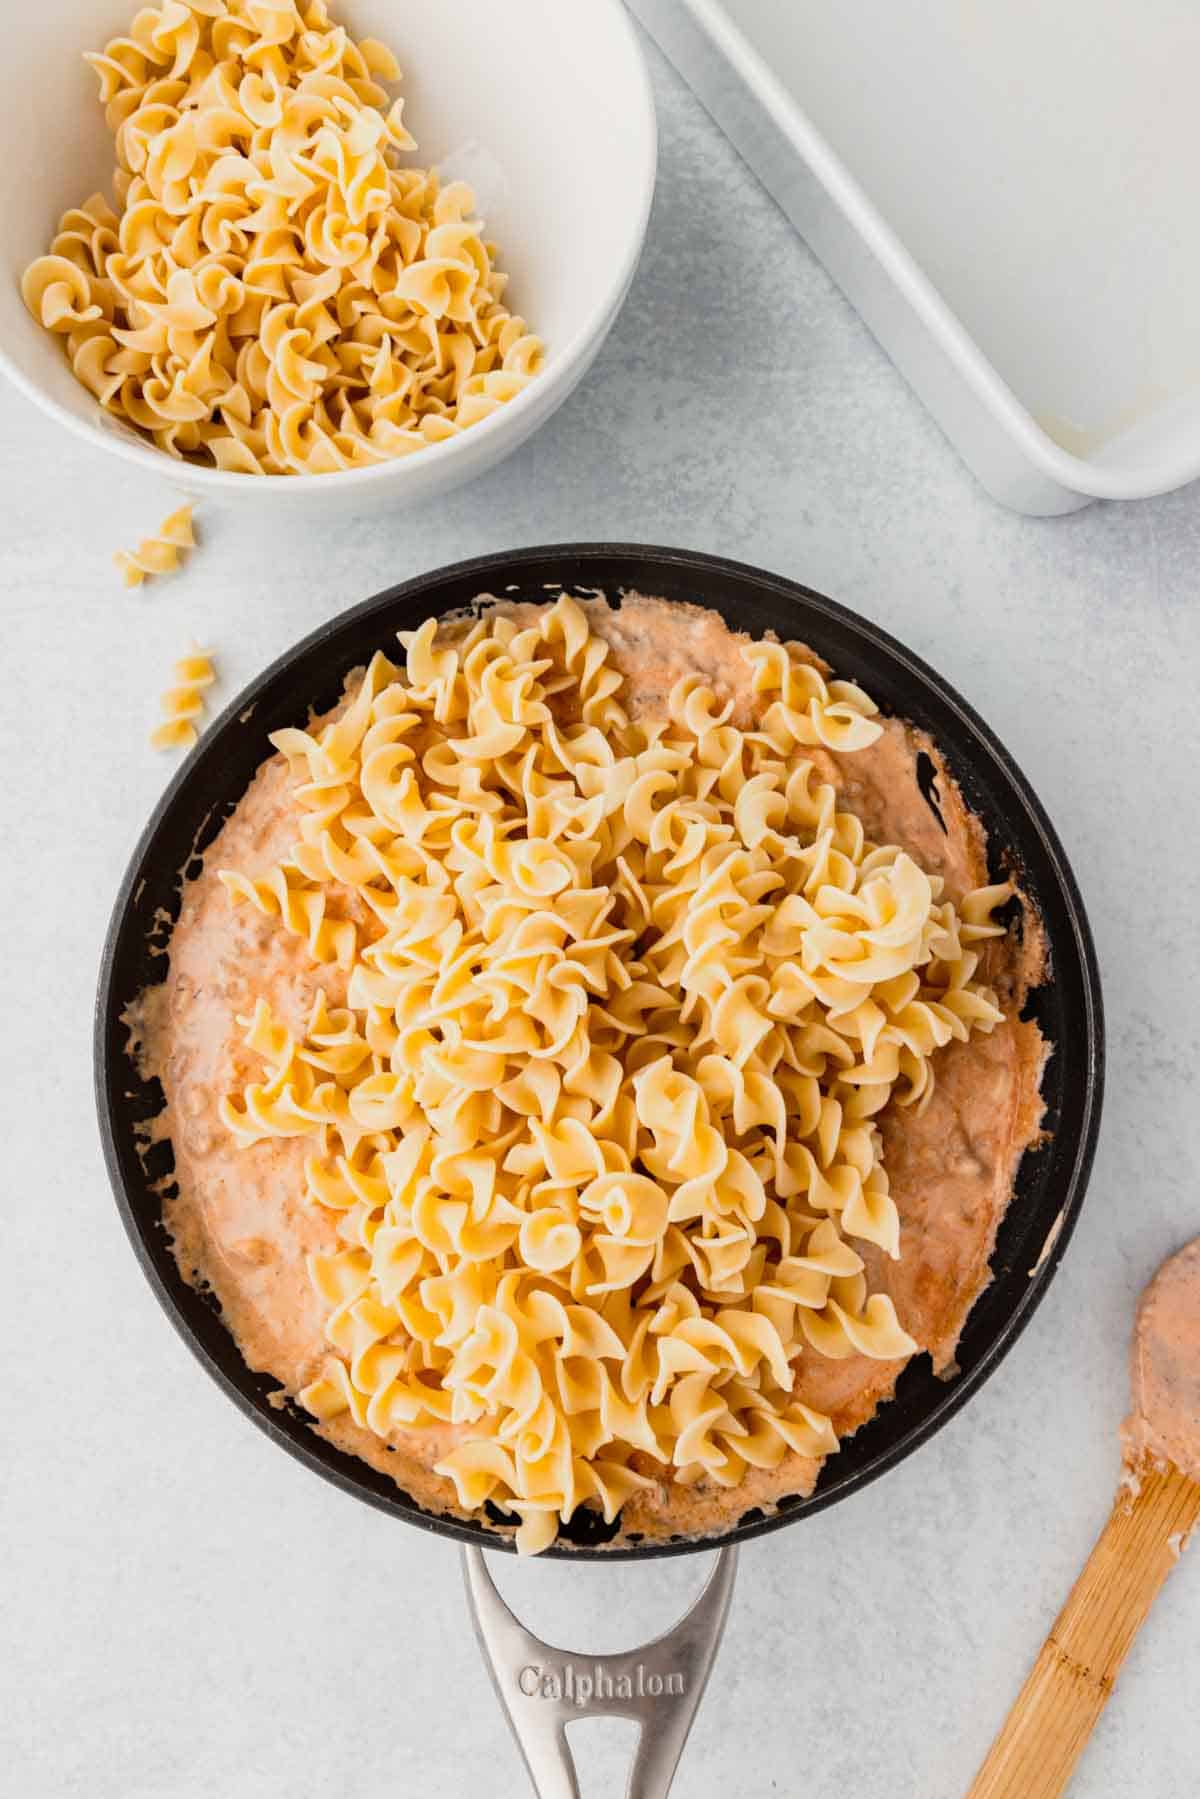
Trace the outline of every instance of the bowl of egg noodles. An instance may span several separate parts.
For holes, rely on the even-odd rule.
[[[547,0],[514,0],[499,14],[483,0],[401,7],[397,0],[169,0],[137,11],[132,0],[53,0],[13,18],[0,124],[0,367],[37,406],[100,450],[173,479],[194,498],[364,506],[384,487],[389,505],[420,500],[483,472],[529,436],[565,399],[593,361],[629,289],[644,240],[657,163],[653,101],[642,53],[620,0],[562,8]]]

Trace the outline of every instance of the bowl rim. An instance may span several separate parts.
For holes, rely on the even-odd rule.
[[[815,590],[756,566],[701,552],[632,543],[553,543],[482,555],[439,567],[384,589],[326,621],[284,652],[237,694],[204,735],[210,746],[255,711],[262,695],[301,659],[361,622],[454,582],[479,582],[476,592],[503,598],[506,581],[519,582],[532,565],[614,563],[750,583],[858,635],[951,710],[1023,808],[1038,837],[1068,922],[1081,994],[1081,1120],[1069,1147],[1069,1165],[1057,1196],[1060,1206],[1036,1265],[974,1365],[953,1375],[927,1413],[860,1468],[768,1514],[743,1518],[721,1534],[596,1546],[557,1542],[542,1553],[556,1559],[617,1561],[698,1553],[762,1537],[849,1497],[903,1461],[953,1418],[993,1373],[1030,1321],[1053,1279],[1075,1230],[1095,1155],[1104,1088],[1105,1046],[1103,997],[1094,942],[1084,903],[1061,841],[1030,784],[1008,751],[970,705],[932,667],[878,625]],[[128,1079],[128,1059],[114,1048],[114,980],[126,925],[154,839],[194,780],[197,759],[190,754],[173,776],[140,835],[118,890],[103,947],[93,1021],[95,1101],[106,1169],[125,1232],[155,1296],[193,1355],[244,1414],[288,1453],[348,1495],[439,1536],[499,1552],[516,1551],[512,1538],[473,1520],[425,1511],[401,1487],[383,1493],[364,1484],[368,1465],[326,1443],[309,1427],[301,1437],[285,1431],[276,1412],[250,1389],[261,1378],[242,1364],[242,1383],[225,1371],[186,1316],[151,1254],[122,1167],[112,1101],[114,1084]],[[600,585],[575,576],[562,584],[577,593]],[[886,1407],[881,1406],[860,1429],[868,1429]],[[1052,959],[1062,937],[1049,941]],[[433,614],[454,609],[432,604]],[[604,586],[622,586],[606,575]]]
[[[657,183],[658,157],[657,116],[653,85],[644,48],[624,0],[591,0],[608,11],[627,47],[631,83],[624,129],[641,128],[645,140],[640,165],[640,188],[628,212],[634,226],[623,257],[601,299],[559,348],[551,347],[545,366],[531,382],[496,411],[454,437],[366,466],[319,474],[249,475],[176,458],[139,438],[135,431],[95,403],[96,420],[79,416],[47,392],[0,342],[0,370],[34,406],[70,431],[78,439],[194,492],[294,498],[316,491],[321,494],[366,490],[415,463],[423,470],[454,469],[465,452],[480,456],[484,447],[508,432],[514,435],[513,450],[524,439],[527,416],[530,431],[550,416],[559,401],[568,397],[576,369],[581,372],[612,327],[624,303],[642,255]],[[431,488],[438,484],[432,474],[426,477]]]

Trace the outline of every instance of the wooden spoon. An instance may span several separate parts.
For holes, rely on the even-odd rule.
[[[1065,1789],[1135,1637],[1200,1518],[1200,1238],[1166,1261],[1146,1290],[1139,1305],[1132,1346],[1132,1411],[1122,1430],[1125,1476],[1107,1523],[970,1790],[968,1799],[1056,1799]]]

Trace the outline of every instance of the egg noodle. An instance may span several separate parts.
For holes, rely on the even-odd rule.
[[[198,739],[196,721],[205,713],[205,691],[216,682],[217,676],[211,651],[193,643],[186,655],[175,664],[173,684],[160,695],[162,721],[151,734],[150,743],[155,750],[190,749]]]
[[[134,551],[120,550],[113,556],[126,588],[141,587],[147,580],[175,572],[179,567],[182,554],[196,546],[192,520],[194,508],[189,504],[178,509],[166,518],[152,537],[145,539]]]
[[[345,1413],[377,1436],[452,1425],[438,1469],[472,1513],[489,1501],[519,1519],[518,1546],[539,1551],[582,1504],[612,1520],[635,1489],[656,1483],[737,1485],[748,1468],[775,1469],[789,1454],[818,1460],[838,1447],[832,1421],[795,1397],[797,1355],[902,1359],[916,1350],[885,1293],[871,1291],[858,1243],[898,1256],[900,1235],[876,1121],[884,1105],[921,1108],[933,1091],[935,1050],[1001,1020],[995,996],[975,982],[980,941],[1004,934],[991,915],[1010,887],[978,888],[957,908],[903,850],[873,843],[816,770],[814,749],[853,755],[880,735],[874,704],[855,685],[825,678],[800,645],[740,640],[761,719],[745,731],[695,674],[677,681],[662,719],[631,718],[625,683],[582,605],[566,597],[515,618],[495,609],[441,636],[433,620],[402,636],[404,670],[378,653],[341,710],[320,728],[280,730],[271,740],[291,765],[299,836],[287,859],[262,880],[222,871],[229,893],[303,938],[314,961],[343,970],[345,1005],[319,992],[303,1034],[289,1033],[262,1000],[240,1023],[262,1074],[222,1100],[222,1120],[245,1147],[276,1136],[308,1139],[307,1201],[335,1220],[339,1246],[309,1259],[331,1354],[300,1399],[320,1421]]]
[[[61,337],[75,374],[107,410],[173,456],[244,474],[326,473],[378,463],[453,437],[515,397],[541,367],[542,344],[502,302],[507,277],[498,272],[469,188],[395,159],[416,146],[383,85],[401,76],[392,52],[374,40],[355,41],[330,20],[324,0],[168,0],[138,12],[128,31],[91,56],[117,149],[116,210],[98,193],[64,215],[50,250],[24,274],[23,298],[36,320]]]

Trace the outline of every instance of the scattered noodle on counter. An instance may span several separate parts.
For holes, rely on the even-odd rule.
[[[195,547],[195,539],[192,522],[193,507],[189,504],[177,510],[164,521],[155,536],[142,542],[135,552],[118,551],[113,560],[122,574],[126,588],[139,588],[147,578],[174,572],[180,564],[180,552]]]
[[[116,210],[99,193],[64,215],[50,252],[27,269],[21,291],[35,319],[61,337],[75,373],[102,406],[174,457],[246,474],[324,473],[382,462],[452,437],[513,399],[541,367],[542,344],[502,302],[505,285],[467,187],[395,160],[416,146],[381,83],[401,74],[392,53],[373,39],[357,43],[330,20],[323,0],[169,0],[138,12],[127,34],[91,56],[117,149]]]
[[[564,596],[525,623],[492,611],[451,642],[430,622],[403,636],[405,670],[378,653],[343,709],[322,726],[272,735],[290,767],[300,837],[266,880],[220,872],[235,904],[255,907],[338,978],[338,1004],[319,988],[304,1026],[289,1030],[260,996],[238,1022],[262,1073],[225,1094],[219,1115],[243,1149],[276,1137],[306,1140],[306,1202],[336,1222],[340,1244],[308,1260],[331,1354],[299,1397],[322,1422],[346,1415],[379,1437],[431,1429],[449,1432],[437,1469],[470,1512],[491,1502],[520,1517],[519,1547],[544,1549],[579,1505],[597,1505],[610,1523],[634,1492],[661,1482],[729,1487],[793,1454],[820,1459],[838,1447],[832,1420],[795,1396],[797,1355],[902,1359],[917,1349],[854,1244],[897,1258],[900,1236],[876,1119],[888,1103],[920,1110],[933,1094],[933,1053],[1001,1021],[996,995],[976,982],[979,944],[1004,932],[991,916],[1011,887],[975,888],[958,908],[900,847],[872,843],[817,770],[824,750],[863,750],[881,734],[872,701],[851,683],[828,681],[797,646],[743,641],[762,722],[743,732],[697,674],[678,679],[661,720],[631,718],[623,678],[579,605]]]
[[[164,720],[151,735],[150,744],[155,750],[188,749],[197,741],[197,730],[194,722],[204,711],[204,692],[217,680],[211,652],[193,645],[187,655],[175,664],[173,685],[162,694],[160,704]]]

